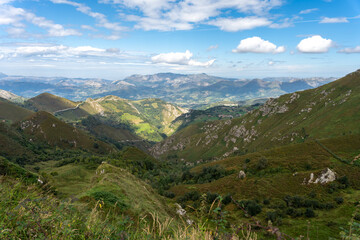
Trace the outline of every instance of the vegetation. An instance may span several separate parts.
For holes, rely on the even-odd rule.
[[[203,123],[194,122],[152,149],[152,154],[163,157],[158,159],[124,141],[141,142],[140,146],[146,149],[147,143],[137,136],[141,133],[149,139],[161,139],[179,127],[169,113],[181,114],[181,109],[157,99],[130,101],[111,96],[95,100],[89,99],[73,109],[58,112],[54,115],[44,111],[31,112],[12,104],[3,105],[9,114],[4,113],[5,121],[0,123],[0,212],[0,239],[9,239],[204,239],[249,239],[300,238],[300,234],[310,239],[328,239],[332,237],[346,239],[359,239],[359,213],[360,183],[358,175],[360,163],[360,133],[357,128],[358,116],[356,105],[360,93],[354,84],[360,76],[356,73],[317,89],[280,97],[241,117]],[[70,103],[50,95],[44,94],[36,99],[39,107],[48,98],[55,100],[54,105],[63,107]],[[20,110],[13,115],[9,113],[11,109]],[[345,125],[338,130],[339,120]],[[72,124],[65,123],[58,118],[66,120]],[[321,98],[326,93],[326,101]]]

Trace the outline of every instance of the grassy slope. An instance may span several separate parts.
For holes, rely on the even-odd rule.
[[[316,210],[317,217],[310,220],[312,226],[310,232],[312,238],[326,239],[331,236],[338,236],[339,226],[345,226],[355,209],[354,205],[360,194],[360,182],[358,176],[360,168],[340,161],[314,141],[304,143],[294,144],[239,156],[232,157],[198,166],[190,171],[199,172],[204,167],[218,165],[222,166],[228,170],[234,170],[235,173],[210,183],[173,186],[170,190],[179,196],[196,189],[201,192],[216,192],[223,195],[231,193],[234,199],[257,199],[261,202],[265,199],[269,199],[273,203],[280,201],[287,195],[298,195],[303,196],[315,191],[319,200],[325,202],[333,202],[335,197],[343,197],[345,201],[343,205],[331,210]],[[360,135],[350,135],[334,138],[324,139],[319,141],[339,157],[350,162],[360,154]],[[326,167],[336,171],[338,177],[347,176],[352,188],[344,191],[340,191],[330,194],[326,185],[314,184],[302,184],[305,177],[308,181],[312,172],[316,178]],[[306,219],[304,217],[293,219],[289,217],[283,220],[283,224],[280,229],[293,236],[300,233],[306,233],[307,229]],[[233,211],[235,206],[230,204],[227,208],[233,221],[238,221],[244,219],[239,212]],[[265,157],[268,161],[268,167],[260,171],[255,170],[259,159]],[[263,212],[257,217],[264,220],[267,211],[274,211],[268,207],[264,206]],[[244,170],[248,173],[246,178],[242,180],[237,177],[240,170]],[[333,226],[328,223],[332,221],[336,222]]]
[[[138,136],[144,139],[152,141],[159,141],[163,139],[163,134],[170,135],[175,132],[177,126],[171,124],[174,119],[184,113],[184,110],[174,105],[165,102],[159,99],[147,99],[135,101],[131,101],[114,96],[109,96],[97,99],[88,99],[84,102],[76,109],[58,113],[57,116],[67,121],[77,121],[85,117],[92,115],[96,115],[105,120],[109,120],[116,123],[124,123],[130,125]]]
[[[28,156],[26,157],[34,156],[34,153],[26,147],[27,140],[24,137],[24,136],[11,127],[3,123],[0,123],[0,155],[6,157],[15,157]]]
[[[52,146],[57,146],[63,148],[77,148],[87,150],[91,152],[97,152],[102,153],[111,152],[113,149],[113,147],[101,141],[97,141],[97,140],[89,136],[85,133],[61,121],[49,113],[41,111],[36,113],[29,117],[25,120],[19,123],[19,125],[24,132],[30,138],[34,141],[43,141]]]
[[[3,120],[11,122],[16,122],[22,120],[33,113],[32,111],[28,110],[6,100],[0,98],[0,121]]]
[[[129,206],[129,210],[135,215],[142,215],[146,213],[157,213],[160,217],[163,220],[174,215],[172,210],[167,205],[164,199],[157,194],[150,186],[123,169],[115,167],[109,164],[103,163],[98,168],[92,183],[92,188],[86,194],[96,191],[106,191],[111,192],[118,196],[119,198],[124,197],[125,204]]]
[[[95,192],[110,192],[120,199],[124,200],[124,201],[127,206],[127,212],[133,216],[138,216],[150,213],[158,213],[162,220],[168,217],[174,217],[174,214],[163,197],[159,196],[148,184],[132,175],[127,170],[113,166],[104,162],[96,170],[87,168],[87,164],[70,164],[56,168],[56,162],[52,161],[47,161],[49,162],[37,163],[37,164],[43,171],[49,174],[53,172],[57,172],[57,175],[51,178],[51,183],[58,191],[60,196],[67,197],[86,199]]]
[[[38,111],[45,111],[53,113],[53,112],[69,108],[74,108],[78,105],[76,103],[64,98],[53,95],[49,93],[43,93],[41,94],[28,100],[25,104],[31,108],[33,108],[37,110]]]
[[[360,120],[360,72],[358,71],[336,81],[318,88],[286,95],[269,101],[263,106],[237,119],[211,122],[185,128],[156,146],[153,150],[153,154],[163,157],[177,153],[181,157],[189,161],[196,161],[200,159],[207,159],[213,157],[223,157],[225,153],[230,154],[235,148],[244,153],[250,151],[252,152],[293,143],[298,143],[308,139],[318,139],[360,132],[358,121]]]

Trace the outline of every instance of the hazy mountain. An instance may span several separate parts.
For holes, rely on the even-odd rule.
[[[0,98],[1,98],[11,101],[11,102],[22,103],[25,101],[25,98],[18,96],[8,91],[2,90],[0,88]]]
[[[52,78],[40,77],[4,76],[0,78],[0,88],[14,93],[21,96],[30,98],[42,93],[46,92],[66,98],[75,101],[82,101],[89,97],[96,98],[112,95],[132,100],[137,100],[147,98],[157,98],[186,107],[190,107],[201,104],[209,104],[221,101],[241,101],[256,98],[276,97],[286,93],[313,88],[335,80],[334,78],[308,78],[304,79],[292,78],[272,78],[243,80],[210,76],[206,74],[187,74],[159,73],[152,75],[133,75],[117,81],[110,81],[102,79],[65,78],[57,77]]]

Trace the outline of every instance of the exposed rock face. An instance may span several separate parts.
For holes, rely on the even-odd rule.
[[[332,182],[336,180],[336,173],[330,169],[328,167],[327,170],[322,172],[321,176],[316,179],[314,183],[326,184],[327,183]]]
[[[275,99],[270,99],[259,109],[262,114],[263,118],[265,116],[270,116],[274,114],[280,113],[284,113],[288,111],[290,109],[285,104],[280,106],[277,104],[279,104],[277,100]],[[294,98],[295,99],[297,99],[296,94]],[[291,101],[290,99],[289,101]],[[292,101],[294,101],[293,99]]]
[[[239,180],[240,179],[242,179],[246,178],[246,173],[242,170],[241,170],[238,175]]]
[[[332,182],[336,180],[336,172],[332,171],[331,169],[327,168],[326,170],[322,171],[321,175],[315,180],[314,179],[314,173],[312,173],[310,174],[310,178],[307,182],[305,177],[303,184],[310,184],[314,183],[315,184],[321,183],[319,184],[326,184]]]

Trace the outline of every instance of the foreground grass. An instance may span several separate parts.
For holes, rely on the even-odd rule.
[[[220,239],[257,239],[256,234],[244,229],[238,230],[237,233],[231,232],[225,235],[220,235],[217,229],[208,228],[206,221],[190,225],[184,221],[177,223],[172,217],[161,221],[157,213],[145,213],[135,221],[131,220],[125,215],[118,211],[116,205],[112,207],[107,206],[104,202],[98,201],[93,204],[79,203],[75,204],[70,201],[61,201],[50,193],[46,191],[44,185],[40,188],[38,184],[26,184],[21,181],[5,176],[0,176],[0,214],[2,217],[0,220],[0,239],[180,239]]]

